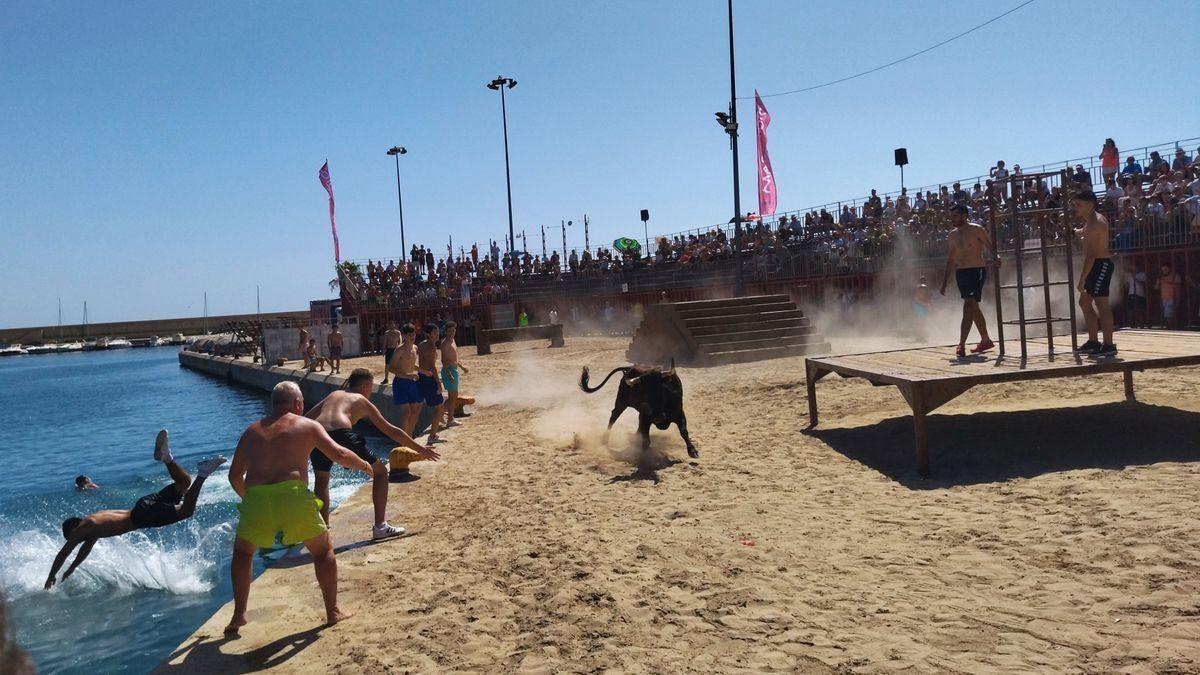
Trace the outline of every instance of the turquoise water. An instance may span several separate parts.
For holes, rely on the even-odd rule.
[[[141,673],[150,670],[231,597],[228,566],[236,518],[236,498],[222,469],[205,483],[195,516],[186,522],[99,541],[87,560],[70,579],[48,593],[41,590],[62,540],[60,525],[65,518],[104,509],[128,509],[140,497],[170,483],[162,464],[152,460],[154,436],[159,428],[169,428],[175,460],[192,473],[199,458],[219,453],[231,457],[239,435],[250,422],[264,413],[267,396],[179,368],[175,348],[158,348],[0,358],[0,581],[19,645],[31,653],[41,673]],[[335,504],[350,495],[363,479],[335,468],[331,499]],[[102,489],[78,494],[72,487],[77,474],[88,474]]]

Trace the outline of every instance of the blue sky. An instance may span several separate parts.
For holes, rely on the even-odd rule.
[[[77,321],[86,299],[92,321],[198,315],[205,290],[211,313],[254,312],[257,283],[264,310],[303,309],[309,299],[327,297],[333,257],[324,195],[315,174],[328,158],[336,191],[343,258],[377,257],[399,253],[394,166],[384,151],[395,143],[410,149],[402,164],[407,240],[443,246],[501,237],[507,227],[498,95],[483,86],[499,73],[520,81],[508,99],[516,227],[530,233],[530,250],[540,251],[539,225],[556,228],[561,219],[591,218],[593,243],[641,234],[638,209],[651,209],[651,232],[669,232],[726,220],[732,215],[728,148],[712,114],[727,105],[728,68],[724,1],[257,3],[232,2],[6,2],[0,29],[0,148],[6,170],[0,185],[0,327],[54,323],[60,295],[68,321]],[[1107,135],[1124,148],[1200,135],[1196,90],[1200,69],[1189,50],[1200,8],[1194,0],[1066,2],[1042,0],[941,49],[876,74],[810,93],[766,99],[773,117],[770,140],[782,211],[899,187],[891,149],[909,148],[908,185],[983,173],[998,157],[1030,165],[1096,152]],[[928,46],[1018,4],[954,0],[913,3],[736,1],[739,95],[793,89],[857,72]],[[741,147],[744,207],[754,210],[754,134],[746,123]],[[582,229],[571,229],[569,246],[582,246]],[[752,102],[742,101],[742,121],[751,120]]]

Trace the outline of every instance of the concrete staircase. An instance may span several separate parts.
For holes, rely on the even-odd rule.
[[[786,295],[767,295],[727,299],[660,304],[648,308],[626,355],[632,363],[667,364],[673,358],[680,364],[707,366],[829,352],[829,343],[816,332],[810,321]]]

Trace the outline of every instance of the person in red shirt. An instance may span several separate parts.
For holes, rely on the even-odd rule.
[[[1101,151],[1099,158],[1101,161],[1103,177],[1106,185],[1110,177],[1114,179],[1119,167],[1120,153],[1113,139],[1107,138]]]

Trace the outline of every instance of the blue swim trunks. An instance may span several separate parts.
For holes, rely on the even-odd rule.
[[[422,398],[419,393],[417,380],[403,378],[394,378],[392,385],[393,402],[398,405],[402,405],[418,403],[422,402]]]
[[[443,386],[447,392],[457,393],[459,390],[459,370],[457,366],[443,366],[441,370]]]
[[[442,404],[444,400],[442,395],[439,390],[438,382],[436,378],[422,373],[418,375],[417,387],[419,392],[418,401],[423,400],[428,406],[437,406]]]

